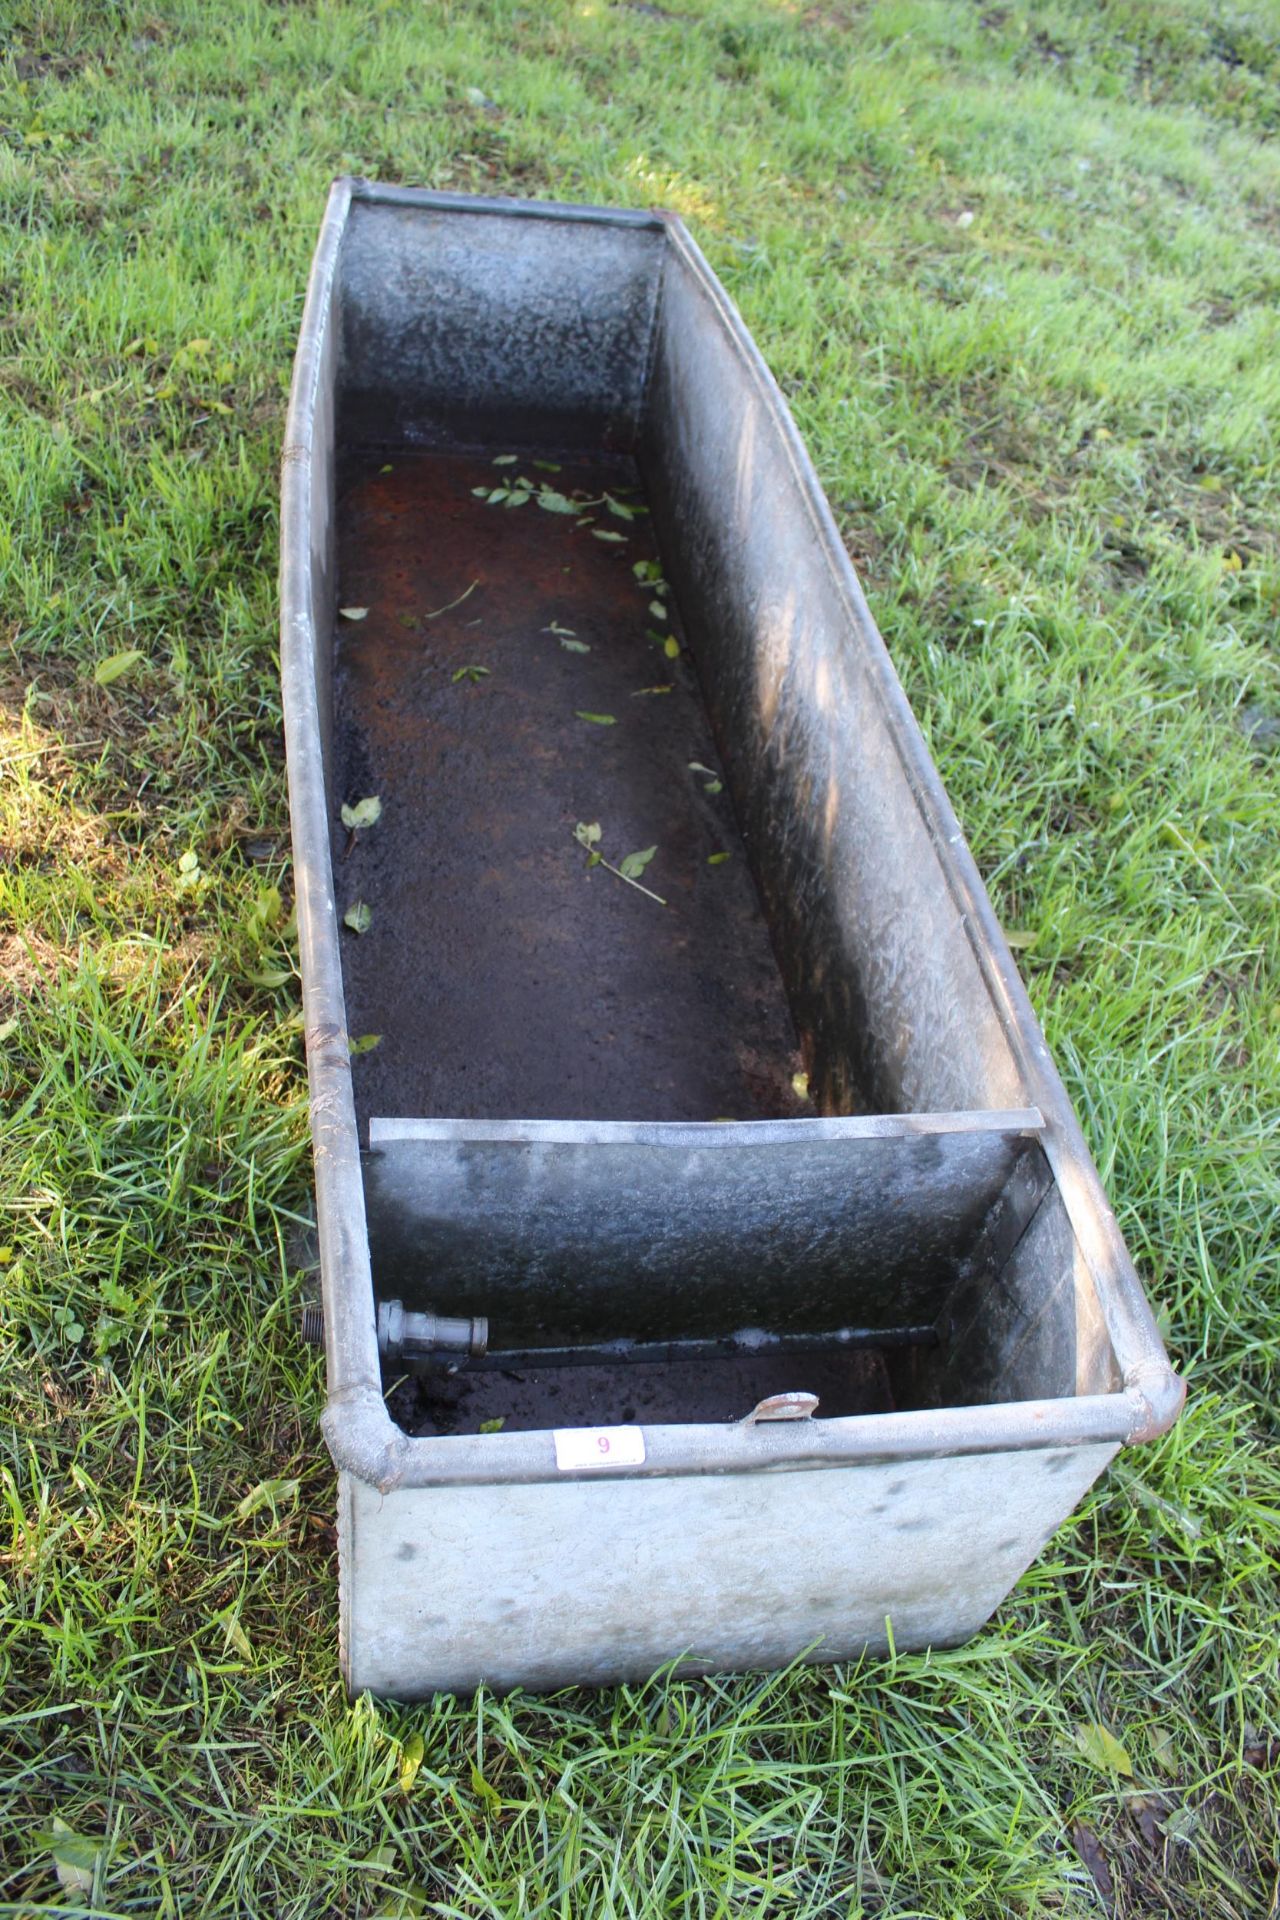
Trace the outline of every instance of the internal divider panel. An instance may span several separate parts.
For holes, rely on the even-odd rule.
[[[886,1333],[933,1323],[1042,1125],[1040,1114],[1030,1110],[725,1125],[522,1122],[373,1119],[363,1168],[376,1293],[422,1311],[488,1316],[494,1347],[550,1345],[588,1340],[712,1338],[753,1327],[778,1333],[831,1331],[853,1325]]]

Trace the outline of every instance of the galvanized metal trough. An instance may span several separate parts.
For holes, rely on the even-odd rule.
[[[657,214],[482,200],[341,180],[332,190],[308,290],[283,458],[282,657],[329,1392],[323,1428],[338,1469],[342,1663],[349,1688],[393,1695],[642,1678],[669,1660],[690,1671],[755,1667],[962,1641],[980,1626],[1118,1448],[1161,1433],[1183,1397],[991,908],[783,401],[729,300],[678,219]],[[379,819],[352,829],[340,811],[377,798]]]

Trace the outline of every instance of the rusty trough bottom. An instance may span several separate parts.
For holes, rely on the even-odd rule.
[[[382,1037],[353,1067],[360,1124],[373,1114],[637,1120],[765,1119],[815,1112],[797,1088],[804,1064],[673,593],[663,578],[653,525],[635,461],[555,454],[496,467],[497,446],[473,455],[366,449],[344,474],[338,501],[339,603],[368,609],[360,621],[338,619],[335,683],[335,794],[346,801],[377,793],[384,806],[377,828],[341,846],[334,873],[342,897],[373,903],[369,932],[343,942],[349,1029]],[[557,496],[611,502],[574,515],[539,508],[536,496],[514,509],[476,497],[526,473]],[[656,846],[640,877],[665,907],[589,861],[574,835],[578,822],[600,824],[600,848],[611,862]]]

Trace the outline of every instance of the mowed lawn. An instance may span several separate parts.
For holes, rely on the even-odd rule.
[[[31,0],[0,23],[0,1914],[669,1917],[673,1920],[1117,1915],[1246,1920],[1276,1912],[1280,1296],[1276,774],[1280,767],[1280,147],[1280,8],[1172,0],[832,0],[561,0],[266,4],[264,0]],[[277,454],[308,259],[330,177],[341,170],[441,187],[676,208],[722,274],[790,400],[1054,1047],[1191,1397],[1165,1441],[1121,1458],[972,1646],[842,1668],[407,1709],[345,1698],[336,1674],[333,1479],[318,1430],[322,1371],[295,1331],[309,1260],[310,1182],[284,794],[276,632]]]

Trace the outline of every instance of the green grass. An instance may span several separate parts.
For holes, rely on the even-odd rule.
[[[1276,1904],[1280,1286],[1276,787],[1280,586],[1280,9],[1179,0],[631,3],[34,4],[0,31],[0,1201],[0,1474],[0,1913],[199,1915],[685,1916],[1262,1916]],[[789,396],[1028,981],[1192,1396],[1164,1442],[1121,1459],[971,1648],[794,1674],[413,1709],[345,1702],[335,1675],[332,1479],[317,1431],[322,1379],[294,1335],[310,1208],[301,1048],[292,960],[275,631],[276,459],[305,273],[328,178],[340,169],[449,187],[677,207],[722,273]],[[1122,1742],[1130,1773],[1099,1767],[1098,1725]],[[106,686],[94,667],[137,650]]]

